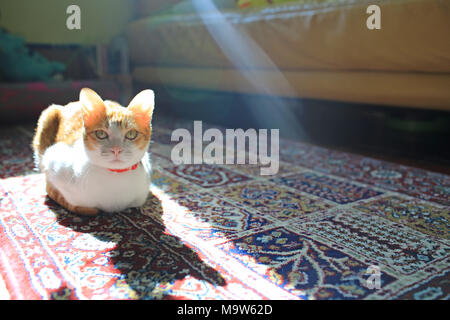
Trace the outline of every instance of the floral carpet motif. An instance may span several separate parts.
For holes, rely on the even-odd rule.
[[[259,166],[198,164],[192,165],[174,165],[170,159],[170,152],[175,143],[170,140],[171,128],[192,128],[191,123],[155,119],[151,146],[153,173],[149,197],[144,206],[113,214],[102,213],[94,217],[77,216],[63,209],[46,196],[44,175],[33,170],[33,160],[30,146],[33,127],[22,126],[0,130],[0,274],[10,299],[450,299],[450,176],[288,140],[280,141],[280,171],[274,176],[261,176]],[[371,286],[373,265],[378,268],[379,286]]]

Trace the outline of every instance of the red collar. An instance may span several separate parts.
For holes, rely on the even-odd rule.
[[[125,172],[131,170],[135,170],[138,166],[139,163],[137,163],[132,166],[127,168],[121,169],[107,169],[110,171],[120,173]]]

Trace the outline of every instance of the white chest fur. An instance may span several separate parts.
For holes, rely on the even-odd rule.
[[[146,153],[135,170],[131,170],[123,172],[112,172],[105,168],[90,163],[84,150],[84,146],[81,140],[70,146],[62,143],[58,143],[47,149],[43,156],[41,168],[46,175],[49,182],[60,191],[66,200],[73,205],[100,209],[107,212],[115,212],[123,210],[130,207],[138,207],[143,205],[148,195],[151,181],[151,166],[148,152]]]

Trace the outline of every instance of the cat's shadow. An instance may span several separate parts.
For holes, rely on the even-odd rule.
[[[99,281],[97,289],[80,289],[84,297],[93,297],[93,290],[97,298],[171,299],[190,298],[185,296],[178,296],[174,293],[180,285],[180,280],[188,278],[193,281],[200,280],[195,286],[202,286],[206,285],[221,286],[225,285],[225,280],[218,272],[201,260],[195,251],[184,244],[178,237],[171,235],[167,232],[162,218],[163,210],[160,200],[151,193],[142,209],[133,208],[120,213],[104,213],[91,217],[76,215],[65,210],[48,197],[46,202],[48,206],[56,215],[59,224],[76,232],[68,250],[88,252],[81,261],[65,261],[69,265],[83,264],[83,267],[73,268],[71,272],[81,272],[85,270],[86,274],[74,274],[75,278],[87,279],[91,272],[94,276],[91,281]],[[51,295],[55,298],[77,298],[73,288],[60,288]],[[74,259],[79,255],[73,255]],[[97,273],[99,279],[95,279]]]

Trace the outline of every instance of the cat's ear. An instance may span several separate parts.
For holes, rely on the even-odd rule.
[[[135,96],[130,103],[127,108],[128,110],[132,112],[135,116],[136,121],[142,126],[147,127],[150,125],[154,108],[154,92],[149,89],[142,91]]]
[[[105,117],[106,113],[106,107],[101,97],[94,91],[88,88],[83,88],[80,92],[80,100],[82,108],[83,117],[84,125],[87,126],[92,126],[99,122],[103,118]]]

